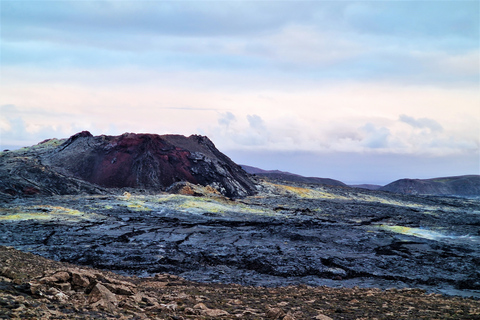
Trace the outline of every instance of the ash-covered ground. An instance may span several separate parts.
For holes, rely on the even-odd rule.
[[[158,273],[170,273],[195,281],[209,283],[235,283],[246,285],[273,287],[300,284],[313,286],[398,288],[411,287],[442,294],[480,297],[480,200],[440,197],[419,197],[341,187],[259,181],[259,193],[255,196],[232,200],[214,193],[201,195],[125,193],[91,196],[42,196],[17,198],[0,204],[0,244],[56,260],[105,269],[128,275],[151,276]]]

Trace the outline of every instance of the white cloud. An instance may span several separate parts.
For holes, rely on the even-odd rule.
[[[384,127],[377,128],[376,126],[371,123],[367,123],[366,125],[361,128],[366,134],[365,138],[361,141],[363,145],[368,148],[375,149],[388,148],[389,146],[388,140],[391,135],[390,130]]]
[[[259,116],[255,114],[253,115],[247,115],[247,119],[249,123],[250,128],[260,133],[266,130],[265,125],[263,119]]]
[[[439,131],[439,132],[443,131],[443,127],[436,121],[432,119],[428,118],[422,118],[416,119],[412,117],[402,114],[399,118],[400,121],[408,124],[415,128],[419,128],[421,129],[426,128],[431,130],[432,131]]]
[[[228,112],[221,114],[219,117],[218,122],[221,126],[225,126],[228,129],[230,125],[230,123],[236,120],[236,119],[235,115],[230,112]]]

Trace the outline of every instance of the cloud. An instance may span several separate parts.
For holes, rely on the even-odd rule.
[[[0,104],[17,106],[17,110],[5,107],[0,117],[4,141],[28,137],[34,143],[55,135],[68,137],[75,128],[89,129],[96,133],[118,134],[126,131],[187,134],[200,133],[208,135],[223,149],[341,152],[409,154],[418,153],[432,155],[460,153],[479,147],[478,131],[480,116],[478,112],[479,54],[478,38],[479,4],[473,1],[437,2],[403,2],[381,1],[327,2],[229,1],[225,2],[193,1],[187,6],[180,2],[140,1],[7,1],[2,3],[2,90]]]
[[[248,70],[252,77],[260,73],[269,75],[272,80],[287,71],[291,79],[362,80],[376,79],[425,83],[440,83],[478,82],[478,3],[471,1],[441,2],[340,2],[252,2],[230,1],[223,3],[195,1],[186,6],[181,3],[170,2],[66,1],[61,2],[43,1],[8,1],[2,4],[2,64],[35,66],[50,70],[62,68],[98,69],[136,66],[148,70],[220,70],[237,75]]]
[[[447,37],[451,36],[466,37],[473,39],[478,39],[479,34],[478,23],[478,11],[480,6],[478,2],[474,1],[469,1],[401,2],[357,1],[345,5],[344,15],[346,23],[352,28],[360,32],[372,34],[384,34],[407,37]]]
[[[259,116],[255,114],[253,115],[247,115],[247,119],[249,123],[250,128],[251,128],[257,131],[257,132],[261,132],[265,131],[265,125],[263,119]]]
[[[387,148],[389,145],[388,140],[391,135],[390,130],[384,127],[377,128],[373,123],[368,123],[360,129],[366,133],[365,138],[360,142],[368,148],[376,149],[383,148]]]
[[[0,119],[1,126],[0,127],[0,148],[5,148],[29,146],[40,142],[40,140],[35,140],[34,137],[39,136],[52,138],[57,136],[61,129],[50,125],[36,125],[33,123],[29,123],[25,121],[20,110],[16,106],[10,105],[4,105],[0,107],[1,114]],[[41,140],[47,139],[45,138]]]
[[[416,119],[412,117],[402,114],[399,118],[400,121],[410,125],[415,128],[422,129],[427,128],[425,129],[429,129],[432,131],[436,131],[441,132],[443,131],[443,127],[436,121],[432,119],[426,118],[420,118]]]
[[[226,113],[221,114],[218,119],[218,123],[223,126],[229,127],[231,122],[236,120],[236,118],[234,114],[230,112],[226,112]]]

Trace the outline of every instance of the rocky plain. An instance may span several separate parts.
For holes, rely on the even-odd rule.
[[[450,319],[480,319],[480,200],[473,198],[410,195],[337,186],[262,178],[249,175],[220,152],[204,137],[159,136],[130,134],[117,137],[94,137],[84,132],[67,139],[46,141],[36,146],[2,153],[0,157],[0,245],[5,246],[0,251],[0,318],[138,318],[179,319],[183,318],[306,319]]]

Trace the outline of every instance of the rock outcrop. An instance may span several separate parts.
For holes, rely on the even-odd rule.
[[[469,197],[480,197],[480,175],[465,175],[463,176],[448,177],[429,179],[401,179],[393,182],[379,189],[380,190],[406,194],[421,195],[443,195]]]
[[[230,197],[240,197],[255,194],[255,186],[245,171],[217,149],[207,137],[196,135],[188,137],[177,135],[138,134],[128,133],[118,136],[94,136],[87,130],[74,135],[66,140],[53,142],[49,140],[34,147],[12,152],[3,152],[0,158],[0,176],[3,180],[0,184],[0,192],[13,195],[20,194],[69,194],[81,192],[92,193],[101,193],[101,188],[135,188],[154,191],[162,191],[178,182],[186,182],[214,188],[224,195]],[[65,184],[59,187],[55,184]]]

